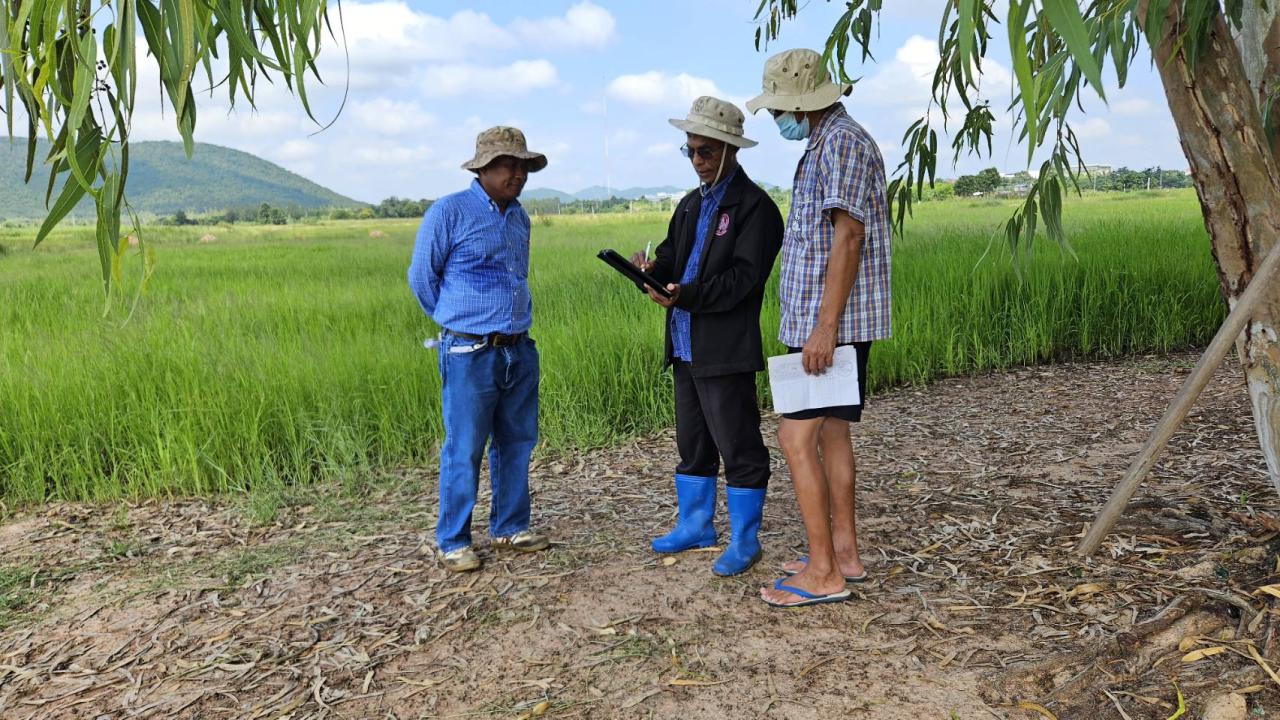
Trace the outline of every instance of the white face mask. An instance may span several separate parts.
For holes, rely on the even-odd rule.
[[[805,140],[810,134],[811,130],[807,114],[803,120],[798,122],[795,113],[786,112],[775,117],[775,121],[779,128],[781,134],[785,139],[794,140]]]

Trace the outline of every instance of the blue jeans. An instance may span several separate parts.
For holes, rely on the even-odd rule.
[[[531,454],[537,442],[539,356],[534,342],[527,337],[511,347],[485,347],[465,353],[474,343],[446,334],[438,348],[445,436],[441,449],[437,543],[443,553],[471,545],[471,519],[477,496],[480,466],[486,443],[490,444],[489,455],[492,495],[489,532],[491,537],[506,537],[529,528],[530,514],[528,471]]]

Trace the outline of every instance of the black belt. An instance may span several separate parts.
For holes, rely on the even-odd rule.
[[[512,334],[493,333],[488,335],[478,335],[448,330],[447,333],[467,341],[478,343],[483,342],[492,347],[505,347],[515,345],[528,336],[527,332]]]

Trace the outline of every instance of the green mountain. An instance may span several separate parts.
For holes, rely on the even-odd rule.
[[[179,210],[195,213],[233,208],[251,208],[266,203],[278,207],[359,207],[365,204],[336,193],[274,164],[248,153],[212,144],[197,144],[192,159],[187,159],[180,142],[150,141],[132,143],[127,195],[135,210],[141,213],[171,214]],[[26,138],[14,138],[11,143],[0,138],[0,218],[41,218],[47,213],[44,202],[48,179],[47,166],[42,162],[48,151],[48,143],[39,141],[31,184],[24,184]],[[77,207],[72,216],[90,217],[94,214],[91,200],[85,199]]]

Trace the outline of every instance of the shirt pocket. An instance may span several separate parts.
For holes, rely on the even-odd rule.
[[[784,242],[807,246],[818,230],[816,224],[821,218],[821,204],[816,200],[808,200],[793,201],[788,216],[784,236]]]
[[[467,274],[488,275],[507,272],[511,254],[503,235],[497,228],[479,226],[468,231],[454,249],[454,258],[460,271]]]

